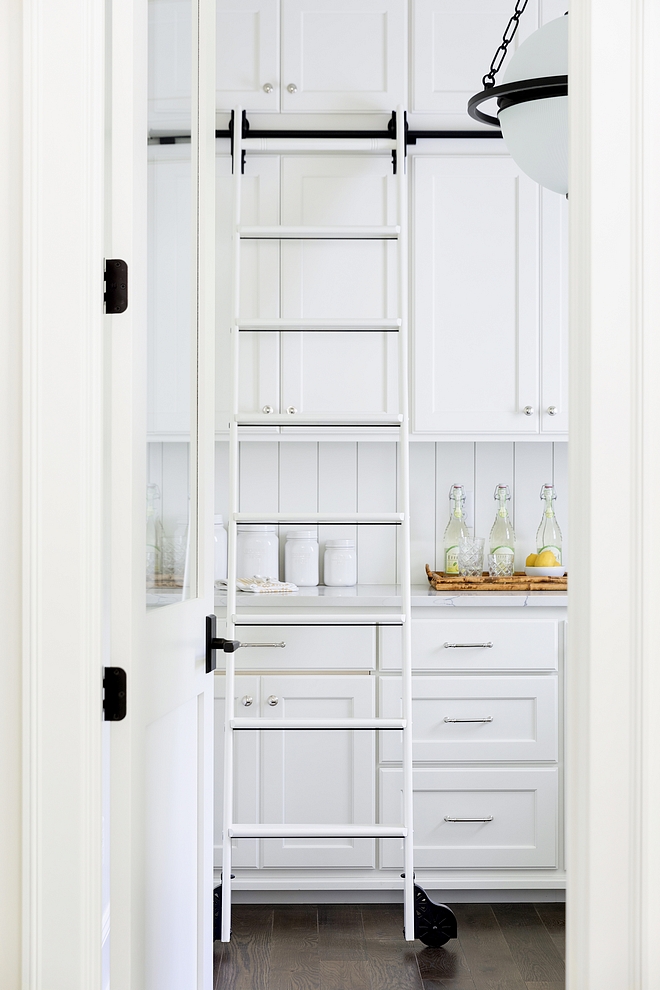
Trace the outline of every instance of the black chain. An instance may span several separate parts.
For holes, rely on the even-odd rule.
[[[508,48],[514,37],[518,28],[520,18],[527,5],[528,0],[516,0],[515,10],[509,22],[503,35],[502,42],[496,51],[491,63],[488,73],[483,77],[482,82],[485,89],[494,87],[495,83],[495,78],[501,67],[506,56]]]

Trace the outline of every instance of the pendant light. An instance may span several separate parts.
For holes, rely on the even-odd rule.
[[[500,86],[495,86],[495,78],[505,58],[528,0],[517,0],[516,7],[487,73],[483,79],[484,90],[471,98],[468,103],[468,113],[474,120],[501,128],[503,138],[512,157],[524,172],[544,187],[568,195],[568,19],[566,15],[551,21],[531,35],[512,56]],[[497,99],[498,117],[481,112],[480,105],[491,99]]]

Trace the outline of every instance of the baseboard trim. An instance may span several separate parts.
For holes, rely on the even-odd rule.
[[[236,904],[355,903],[402,903],[402,892],[393,890],[325,890],[235,890],[232,894],[232,902]],[[531,902],[565,902],[565,889],[439,889],[425,887],[428,894],[435,900],[450,903],[508,903]]]

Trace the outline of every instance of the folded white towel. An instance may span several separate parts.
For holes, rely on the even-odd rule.
[[[262,593],[287,593],[296,592],[300,589],[295,584],[277,581],[257,575],[247,578],[237,578],[236,586],[239,591],[261,594]],[[227,579],[220,579],[215,582],[217,588],[227,588]]]

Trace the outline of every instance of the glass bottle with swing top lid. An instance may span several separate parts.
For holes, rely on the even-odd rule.
[[[536,535],[537,553],[548,551],[553,553],[558,563],[562,564],[562,534],[556,518],[553,503],[556,498],[556,493],[553,484],[546,484],[541,487],[540,497],[544,504],[542,518]]]
[[[510,491],[508,486],[504,484],[498,484],[495,489],[494,498],[497,503],[496,517],[490,532],[490,552],[493,554],[514,556],[515,550],[515,532],[508,513],[507,503],[510,499]]]
[[[470,536],[469,528],[466,524],[464,507],[465,503],[465,493],[463,485],[453,484],[449,490],[450,508],[450,518],[444,534],[445,562],[445,574],[458,574],[458,547],[459,539]]]

